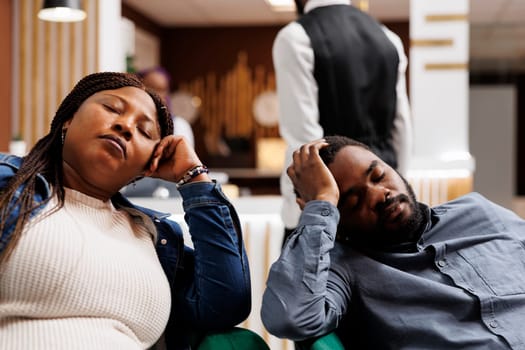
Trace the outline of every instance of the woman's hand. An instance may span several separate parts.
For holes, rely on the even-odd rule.
[[[302,210],[308,201],[313,200],[323,200],[328,201],[337,206],[339,198],[339,190],[336,181],[328,168],[324,163],[319,155],[319,149],[328,145],[324,140],[319,140],[304,145],[293,153],[293,162],[287,169],[287,173],[293,183],[297,197],[297,202]]]
[[[175,182],[181,179],[189,170],[198,165],[202,164],[194,149],[189,144],[184,137],[176,135],[170,135],[163,138],[157,145],[152,155],[150,163],[149,169],[146,169],[145,176],[160,178],[168,181]],[[206,174],[200,174],[193,180],[206,181],[211,181]]]

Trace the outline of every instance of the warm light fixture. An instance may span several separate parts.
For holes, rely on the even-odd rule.
[[[57,22],[75,22],[84,20],[86,18],[86,14],[81,7],[80,0],[44,0],[42,8],[38,13],[38,17],[42,20]]]
[[[296,8],[294,0],[266,0],[267,3],[271,6],[272,10],[277,11],[294,11],[297,9]]]

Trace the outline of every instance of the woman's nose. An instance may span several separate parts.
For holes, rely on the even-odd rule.
[[[120,134],[127,140],[131,139],[131,138],[133,134],[134,125],[131,117],[122,116],[118,116],[120,117],[116,118],[113,124],[112,129],[119,133]]]

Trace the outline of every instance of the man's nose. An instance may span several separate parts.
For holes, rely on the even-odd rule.
[[[384,204],[390,196],[390,190],[382,186],[371,186],[368,190],[369,200],[370,206],[373,210],[377,210],[381,208],[381,205],[385,205]]]

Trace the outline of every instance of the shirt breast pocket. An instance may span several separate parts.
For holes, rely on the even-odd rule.
[[[506,238],[487,241],[469,248],[460,250],[458,253],[475,271],[477,275],[490,290],[496,295],[500,296],[521,294],[525,293],[525,249],[520,242]]]

